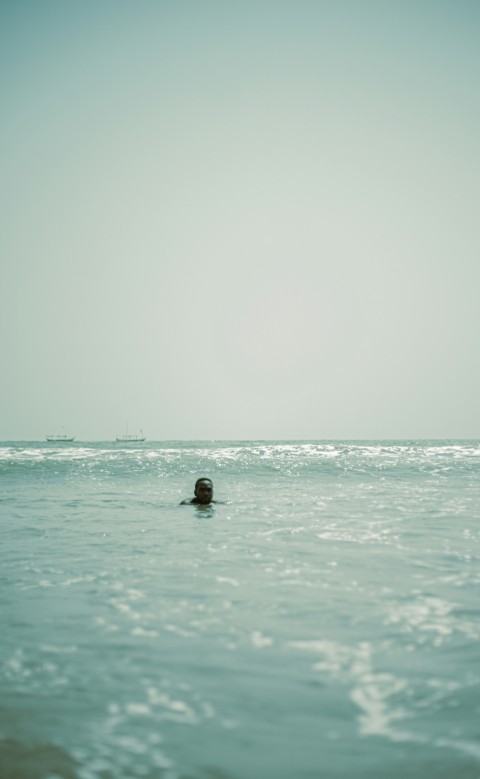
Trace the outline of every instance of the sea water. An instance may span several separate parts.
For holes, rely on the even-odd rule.
[[[1,520],[0,777],[4,779],[310,779],[345,777],[465,779],[480,776],[480,443],[475,441],[256,442],[77,443],[73,444],[7,443],[0,445]],[[191,495],[198,476],[212,477],[218,503],[207,508],[177,505]]]

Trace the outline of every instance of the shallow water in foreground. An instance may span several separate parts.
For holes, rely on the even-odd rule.
[[[1,589],[0,779],[307,779],[345,777],[480,778],[480,553],[480,442],[384,442],[150,442],[127,446],[109,443],[48,444],[23,442],[0,444]],[[206,509],[178,505],[201,474],[213,477],[216,498],[231,502]]]

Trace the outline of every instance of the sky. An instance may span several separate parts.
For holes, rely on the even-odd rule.
[[[0,0],[0,201],[0,440],[42,439],[46,433],[68,433],[80,440],[106,440],[142,429],[149,440],[193,439],[480,438],[480,240],[479,203],[480,159],[480,4],[474,0],[219,0]]]

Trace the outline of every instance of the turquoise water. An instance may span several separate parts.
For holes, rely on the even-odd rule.
[[[480,441],[383,442],[149,442],[128,446],[111,443],[5,443],[0,445],[1,597],[0,779],[262,779],[480,777],[480,554]],[[177,504],[193,494],[193,481],[204,474],[213,478],[216,498],[229,502],[206,509]]]

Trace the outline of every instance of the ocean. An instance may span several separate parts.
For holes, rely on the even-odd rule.
[[[480,775],[480,441],[238,441],[50,444],[35,442],[0,443],[1,598],[0,779],[385,779],[478,779]],[[194,480],[202,475],[212,478],[218,503],[206,508],[178,503],[193,494]]]

